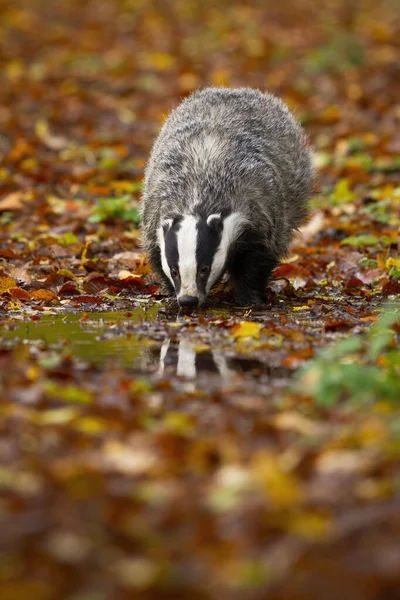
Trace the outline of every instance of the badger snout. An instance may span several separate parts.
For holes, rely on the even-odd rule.
[[[178,297],[178,303],[180,307],[190,309],[197,308],[199,304],[199,298],[195,296],[185,295]]]

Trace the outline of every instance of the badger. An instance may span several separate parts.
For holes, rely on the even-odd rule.
[[[145,172],[142,200],[142,240],[150,261],[171,294],[175,293],[180,307],[192,309],[202,304],[210,290],[227,271],[231,279],[239,305],[264,304],[266,284],[271,273],[285,255],[293,233],[307,217],[307,201],[311,191],[313,176],[311,151],[304,132],[284,103],[272,94],[249,88],[206,88],[192,94],[173,110],[163,126],[153,146]]]

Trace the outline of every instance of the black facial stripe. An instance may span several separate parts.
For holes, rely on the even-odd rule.
[[[179,256],[177,238],[177,234],[179,230],[180,226],[180,220],[174,222],[172,226],[164,233],[165,247],[165,253],[166,257],[170,270],[177,268],[179,264]],[[173,280],[176,293],[178,293],[180,288],[180,278],[178,278]]]
[[[208,277],[201,277],[200,273],[202,266],[206,266],[211,269],[214,257],[220,243],[221,237],[221,227],[209,226],[205,220],[200,220],[197,225],[198,234],[197,235],[196,262],[198,267],[197,278],[197,283],[199,291],[205,294]]]

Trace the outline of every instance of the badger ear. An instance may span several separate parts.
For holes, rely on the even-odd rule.
[[[161,223],[164,234],[171,229],[171,228],[173,224],[173,219],[171,218],[166,218]]]
[[[207,219],[207,225],[218,230],[222,229],[222,217],[221,213],[216,213],[209,215]]]
[[[178,215],[173,215],[169,217],[162,220],[161,224],[164,234],[165,234],[182,218]]]

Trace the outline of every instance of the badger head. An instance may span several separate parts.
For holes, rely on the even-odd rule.
[[[206,216],[191,214],[181,216],[177,215],[164,219],[158,230],[158,239],[160,251],[162,269],[174,288],[179,306],[186,308],[195,308],[203,303],[211,287],[215,284],[225,271],[232,246],[240,234],[246,221],[245,217],[241,213],[235,212],[225,216],[221,213],[213,213]]]

